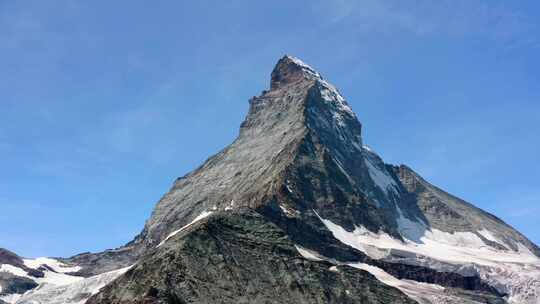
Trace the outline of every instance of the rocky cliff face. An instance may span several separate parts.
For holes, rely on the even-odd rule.
[[[170,191],[160,200],[141,234],[126,246],[96,254],[85,253],[60,262],[79,267],[71,274],[88,278],[82,282],[106,282],[100,274],[134,264],[132,268],[92,297],[88,303],[410,303],[536,303],[540,300],[540,249],[501,220],[431,185],[408,167],[388,165],[362,141],[360,122],[339,91],[312,68],[295,57],[285,56],[278,62],[271,75],[270,89],[251,99],[249,112],[235,141],[194,171],[178,179]],[[43,299],[35,303],[57,303],[35,292],[32,299]]]
[[[313,261],[303,258],[285,233],[258,213],[248,210],[239,209],[229,212],[220,212],[197,223],[177,234],[157,249],[148,254],[126,274],[106,287],[97,295],[86,302],[90,304],[136,303],[315,303],[415,303],[399,290],[388,287],[366,272],[357,270],[351,267],[337,266],[329,262]]]

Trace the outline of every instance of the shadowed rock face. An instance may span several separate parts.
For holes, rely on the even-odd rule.
[[[30,290],[38,286],[38,284],[29,278],[16,276],[9,273],[4,272],[0,272],[0,296],[4,295],[15,294],[22,294],[29,290]]]
[[[9,265],[20,268],[27,272],[30,275],[37,278],[40,278],[44,276],[43,272],[39,270],[30,268],[25,265],[21,257],[20,257],[14,253],[6,249],[0,248],[0,265]]]
[[[8,272],[4,272],[0,271],[0,297],[3,296],[13,294],[21,294],[38,286],[39,285],[29,278],[18,276]],[[37,278],[43,277],[43,272],[35,269],[31,269],[25,266],[22,259],[14,253],[6,249],[0,248],[0,265],[10,265],[25,270],[30,275]]]
[[[249,210],[236,213],[218,214],[198,223],[172,238],[155,251],[148,254],[126,274],[105,288],[100,293],[89,300],[87,304],[153,303],[345,303],[416,303],[398,290],[384,285],[368,273],[348,266],[340,266],[332,269],[332,263],[309,261],[299,255],[293,244],[283,231],[260,215]]]

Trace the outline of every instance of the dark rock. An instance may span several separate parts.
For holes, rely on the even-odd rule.
[[[398,290],[381,283],[368,273],[348,266],[339,266],[336,271],[329,270],[333,265],[327,262],[313,262],[301,257],[286,234],[276,226],[255,212],[247,210],[237,213],[220,213],[198,223],[172,238],[153,252],[146,255],[129,271],[89,300],[87,304],[140,303],[351,303],[415,303]]]
[[[28,278],[16,276],[10,273],[0,272],[0,295],[18,294],[22,294],[29,290],[30,290],[38,286],[36,282]]]

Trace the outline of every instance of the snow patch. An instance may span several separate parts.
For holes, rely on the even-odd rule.
[[[397,288],[413,299],[422,304],[443,303],[461,303],[460,299],[454,297],[442,295],[445,289],[445,288],[439,285],[418,282],[410,280],[400,280],[389,274],[383,270],[374,266],[362,263],[352,263],[347,265],[349,266],[369,272],[384,284]]]
[[[56,272],[61,273],[69,273],[76,272],[82,269],[80,266],[70,266],[55,259],[48,258],[44,257],[33,259],[24,259],[23,261],[26,266],[33,269],[37,269],[44,265],[48,266]]]
[[[22,296],[21,294],[10,294],[8,295],[0,296],[0,300],[4,301],[4,302],[12,304],[12,303],[16,303]]]
[[[48,285],[40,286],[26,293],[16,301],[10,303],[23,304],[83,304],[91,296],[99,292],[99,290],[130,269],[132,266],[105,273],[80,280],[67,285],[60,286]]]
[[[229,211],[232,210],[235,204],[234,200],[235,199],[231,200],[230,204],[225,209],[225,211]]]
[[[365,253],[373,258],[381,258],[381,252],[389,253],[396,250],[415,255],[419,258],[426,257],[458,266],[472,267],[483,280],[502,291],[510,294],[511,303],[537,303],[540,299],[540,259],[536,256],[522,244],[518,245],[519,251],[502,250],[488,246],[473,232],[461,232],[449,233],[434,229],[425,229],[422,233],[418,230],[420,224],[401,217],[399,221],[401,230],[407,232],[403,235],[404,241],[396,239],[384,232],[374,233],[363,227],[355,227],[354,231],[350,232],[328,220],[319,217],[321,220],[337,239],[344,243]],[[409,239],[411,233],[416,236],[416,240]]]
[[[207,217],[213,213],[212,211],[204,211],[199,215],[192,221],[188,224],[184,226],[179,229],[172,232],[162,241],[156,246],[158,247],[162,246],[165,242],[180,232],[197,222]]]
[[[12,274],[16,276],[25,277],[30,277],[25,270],[21,269],[22,268],[17,267],[7,264],[3,264],[1,265],[0,266],[0,272],[6,272]]]
[[[504,243],[502,242],[492,234],[489,230],[485,229],[481,229],[483,230],[476,231],[486,239],[493,242],[500,244],[504,246]]]
[[[323,259],[318,256],[318,254],[310,250],[304,248],[298,245],[294,245],[297,250],[302,256],[303,257],[309,260],[316,261],[322,261]]]
[[[283,213],[288,217],[292,217],[299,213],[298,211],[293,209],[280,204],[279,206]]]
[[[43,271],[45,277],[38,278],[31,276],[24,270],[20,268],[10,265],[4,264],[0,266],[0,272],[8,272],[12,274],[20,277],[24,277],[30,279],[34,281],[38,284],[66,285],[83,279],[82,277],[70,275],[62,273],[58,273],[53,271],[47,270]],[[53,266],[49,266],[48,264],[39,264],[42,265],[46,265],[54,269]]]
[[[322,92],[322,97],[326,100],[330,102],[335,102],[335,104],[340,111],[345,112],[355,118],[355,114],[347,103],[345,99],[340,93],[337,88],[328,82],[324,80],[320,79],[319,82],[323,88]]]
[[[286,57],[290,59],[292,61],[297,65],[302,68],[303,71],[318,78],[321,78],[321,76],[317,71],[307,64],[298,58],[293,56],[286,55]]]

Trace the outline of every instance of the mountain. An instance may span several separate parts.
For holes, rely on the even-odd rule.
[[[59,264],[72,270],[65,274],[78,279],[70,284],[48,284],[31,278],[39,287],[28,286],[20,290],[11,289],[1,300],[13,303],[101,303],[426,303],[506,303],[532,304],[540,302],[540,249],[517,231],[496,217],[432,185],[407,166],[386,164],[379,155],[363,143],[361,123],[339,91],[315,70],[295,57],[283,56],[272,71],[270,89],[251,99],[249,112],[235,141],[192,172],[176,180],[171,190],[160,199],[141,233],[125,246],[100,253],[84,253],[70,258],[47,261],[42,268],[57,271]],[[18,278],[31,276],[25,267],[32,263],[11,257],[6,264],[18,267]],[[13,295],[29,290],[15,302]]]

